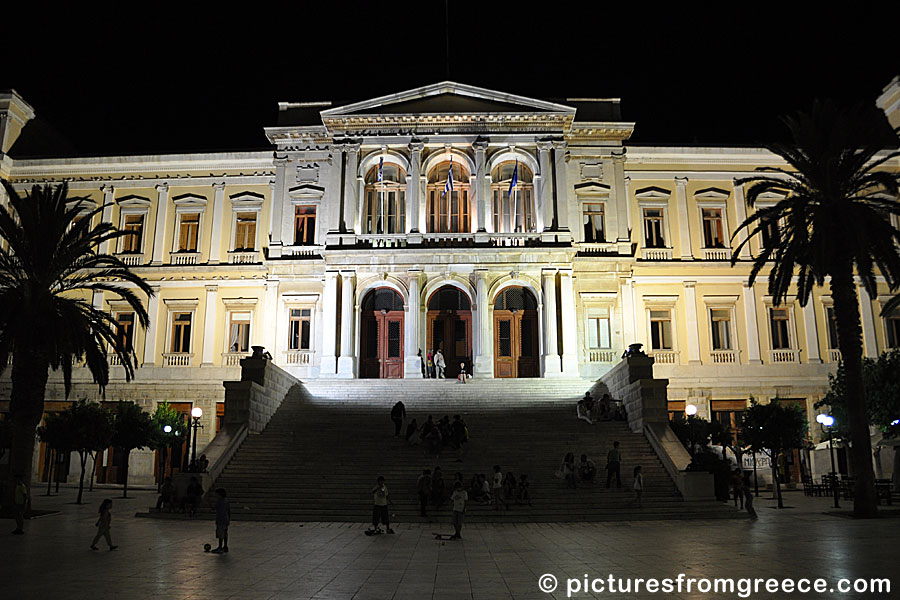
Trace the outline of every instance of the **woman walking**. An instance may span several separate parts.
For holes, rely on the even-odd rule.
[[[110,535],[111,519],[111,512],[112,500],[106,498],[101,504],[99,508],[99,517],[96,525],[98,530],[90,546],[90,550],[98,550],[96,545],[100,538],[104,537],[111,551],[119,547],[112,544]]]

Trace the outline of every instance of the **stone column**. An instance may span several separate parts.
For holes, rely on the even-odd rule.
[[[678,224],[679,229],[681,260],[693,260],[690,232],[690,228],[688,207],[686,189],[686,185],[689,180],[685,177],[675,177],[676,189],[676,200]]]
[[[554,161],[555,207],[557,226],[557,231],[569,231],[569,207],[568,190],[566,172],[567,167],[565,154],[566,150],[566,143],[561,141],[554,141],[553,146],[555,152]]]
[[[542,275],[543,315],[544,349],[544,376],[560,375],[561,371],[560,355],[558,353],[556,291],[556,269],[543,269]]]
[[[813,363],[821,363],[822,361],[820,353],[818,332],[816,322],[815,312],[812,294],[809,300],[803,308],[805,335],[808,362]]]
[[[360,144],[354,143],[345,145],[346,161],[344,175],[344,209],[342,221],[342,231],[350,233],[356,233],[355,228],[356,216],[359,209],[359,202],[358,165]]]
[[[683,281],[685,294],[686,314],[685,323],[688,335],[688,356],[690,365],[697,365],[701,364],[700,353],[700,341],[698,317],[698,311],[696,295],[696,281]]]
[[[475,154],[475,193],[477,228],[477,232],[485,232],[490,231],[488,224],[490,220],[488,217],[489,212],[488,207],[490,205],[489,194],[485,185],[485,177],[490,173],[485,173],[486,163],[486,151],[488,144],[486,141],[480,140],[473,143],[473,147]]]
[[[223,229],[224,211],[224,196],[225,182],[219,182],[212,184],[214,195],[212,209],[212,229],[208,257],[209,264],[218,264],[221,259],[221,245]]]
[[[487,269],[474,269],[476,293],[473,319],[473,328],[474,378],[492,378],[494,374],[493,369],[493,343],[491,315],[491,303],[488,297]]]
[[[419,333],[421,312],[420,307],[420,270],[413,269],[408,271],[408,280],[409,294],[407,304],[407,310],[404,325],[404,346],[405,350],[404,369],[404,378],[413,379],[422,378],[421,361],[417,353],[420,349],[419,344]]]
[[[151,285],[151,289],[153,294],[148,300],[147,307],[149,324],[145,331],[144,350],[142,367],[151,367],[155,366],[156,350],[156,340],[158,327],[160,286],[156,285]]]
[[[163,183],[155,186],[158,193],[157,206],[151,264],[156,265],[162,264],[163,256],[163,246],[165,238],[168,207],[168,191],[169,187],[167,183]]]
[[[356,360],[355,356],[354,331],[355,309],[355,271],[341,271],[341,308],[340,331],[340,355],[338,360],[337,377],[351,378],[355,377],[355,368]]]
[[[267,280],[265,286],[265,297],[262,315],[256,318],[257,322],[262,324],[263,333],[262,336],[252,336],[257,340],[261,338],[262,344],[270,353],[277,364],[278,357],[278,345],[277,345],[279,330],[278,325],[281,321],[278,309],[278,302],[280,281],[277,277],[271,276]]]
[[[562,370],[564,375],[578,377],[577,328],[576,324],[577,316],[574,291],[574,278],[572,269],[560,269],[560,310],[562,322],[562,345],[563,349],[562,360]]]
[[[760,346],[758,325],[756,297],[754,287],[749,282],[745,281],[743,285],[743,298],[745,313],[745,325],[747,332],[747,344],[749,364],[762,364],[760,353]]]
[[[735,183],[734,187],[735,207],[735,215],[738,228],[747,219],[746,209],[746,202],[744,185]],[[739,259],[750,259],[750,251],[749,244],[745,244],[739,252]],[[736,241],[739,245],[747,239],[747,229],[739,229]]]
[[[206,296],[204,319],[203,346],[201,367],[212,367],[214,362],[215,338],[217,320],[218,296],[218,285],[205,285]]]
[[[553,196],[553,177],[550,156],[551,142],[547,141],[538,141],[537,146],[540,169],[540,188],[537,195],[538,203],[537,210],[540,214],[543,222],[543,226],[542,231],[551,231],[554,225]]]
[[[408,147],[410,154],[410,168],[407,178],[406,205],[407,217],[407,230],[411,233],[419,233],[420,197],[420,184],[421,154],[425,144],[414,139],[410,143]]]
[[[323,317],[321,321],[322,339],[322,356],[320,368],[320,375],[324,377],[331,377],[335,376],[337,369],[336,344],[336,338],[338,331],[338,317],[337,280],[339,275],[339,271],[326,271],[325,276],[323,294]]]
[[[112,223],[112,213],[114,205],[114,187],[110,185],[102,185],[103,197],[103,207],[101,221],[107,223]],[[115,247],[116,241],[104,240],[99,247],[99,254],[115,253],[118,249]],[[113,247],[110,251],[111,243]]]
[[[858,284],[857,288],[860,307],[861,324],[862,328],[864,348],[864,357],[875,358],[879,355],[876,334],[876,328],[872,305],[872,299],[866,290],[864,286]]]
[[[274,161],[276,168],[276,178],[271,190],[272,196],[270,222],[270,240],[268,245],[270,258],[277,258],[282,256],[282,249],[285,244],[283,237],[284,223],[285,185],[287,158],[278,158],[276,157]],[[287,244],[293,244],[292,238]]]

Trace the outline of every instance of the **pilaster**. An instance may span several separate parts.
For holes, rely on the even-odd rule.
[[[688,335],[688,356],[690,365],[697,365],[701,364],[700,353],[700,342],[696,293],[696,281],[683,281],[685,294],[686,308],[686,314],[685,323]]]
[[[555,187],[554,204],[554,208],[556,223],[556,230],[564,232],[569,232],[569,212],[568,189],[566,171],[566,143],[562,141],[553,141],[554,157],[554,181]]]
[[[872,298],[866,290],[864,286],[858,285],[857,287],[860,306],[861,324],[862,328],[865,357],[876,358],[879,354],[876,336],[875,322],[872,305]]]
[[[274,161],[276,168],[276,175],[272,190],[271,212],[270,225],[270,240],[268,245],[270,258],[280,258],[282,255],[282,250],[284,243],[283,237],[284,223],[284,206],[286,167],[289,159],[282,157],[276,157]]]
[[[406,207],[407,213],[407,227],[410,233],[419,233],[420,195],[420,188],[419,183],[421,167],[421,154],[425,144],[416,140],[412,140],[408,146],[410,154],[410,170],[407,176]]]
[[[623,346],[627,348],[631,344],[637,342],[635,315],[635,308],[633,289],[633,282],[631,278],[622,278],[620,281],[620,299],[622,310],[622,315]]]
[[[336,338],[338,331],[338,311],[337,282],[339,275],[339,271],[326,271],[325,276],[323,294],[323,318],[321,322],[322,340],[322,355],[320,373],[323,377],[334,377],[337,371]]]
[[[735,179],[734,190],[736,227],[740,227],[747,217],[746,210],[746,201],[744,184],[738,184]],[[750,258],[750,251],[749,244],[745,244],[741,249],[739,253],[739,258],[745,260]],[[741,245],[747,238],[747,230],[742,228],[737,231],[737,243]]]
[[[271,276],[266,280],[263,314],[255,320],[263,325],[262,344],[270,353],[275,358],[277,349],[277,343],[279,332],[278,325],[281,321],[278,314],[278,304],[280,280],[276,277]]]
[[[488,208],[489,202],[485,182],[485,171],[486,161],[485,154],[488,145],[486,141],[480,140],[472,144],[475,155],[475,198],[476,204],[477,232],[484,232],[488,231],[487,227],[488,221]]]
[[[493,353],[490,311],[490,304],[487,294],[487,269],[474,269],[476,294],[473,321],[474,336],[473,343],[474,362],[473,375],[477,378],[493,378]]]
[[[811,295],[809,300],[803,308],[803,313],[808,362],[813,363],[819,363],[823,362],[820,354],[818,331],[816,324],[815,310]]]
[[[350,378],[355,377],[355,370],[356,360],[354,348],[355,284],[355,271],[341,271],[341,308],[340,331],[340,354],[337,366],[337,377]]]
[[[687,200],[686,187],[688,180],[686,177],[675,177],[676,191],[676,197],[679,231],[681,258],[683,260],[693,260],[690,231],[690,219]]]
[[[538,201],[537,211],[541,214],[543,225],[542,231],[551,231],[554,225],[553,192],[553,177],[550,156],[550,151],[552,147],[552,143],[548,141],[537,141],[537,147],[540,170],[540,187],[537,195]]]
[[[159,308],[159,300],[160,286],[156,285],[151,285],[152,295],[148,298],[147,307],[149,323],[145,333],[143,361],[142,366],[155,366],[156,350],[156,341],[158,324]]]
[[[624,172],[625,155],[624,152],[612,154],[612,160],[614,173],[616,213],[616,240],[619,247],[619,253],[623,254],[623,247],[626,253],[630,254],[630,248],[631,244],[630,235],[630,216],[628,207],[629,203],[629,187],[630,179],[626,179]]]
[[[163,246],[165,238],[168,207],[168,203],[169,187],[167,183],[163,183],[156,186],[157,193],[158,193],[152,255],[151,265],[161,265],[163,257]]]
[[[542,278],[543,312],[544,354],[543,358],[544,368],[544,377],[561,374],[561,367],[560,356],[558,352],[557,323],[556,281],[557,269],[544,269],[541,274]]]
[[[749,364],[754,365],[761,364],[759,333],[758,325],[756,296],[754,287],[746,280],[743,285],[742,293],[745,312],[745,325],[747,333],[747,344]]]
[[[218,322],[217,313],[218,285],[205,285],[206,294],[205,303],[202,360],[201,367],[208,367],[213,366],[214,360],[214,351],[215,329],[216,323]]]
[[[214,192],[212,211],[212,234],[210,237],[208,260],[210,264],[218,264],[221,259],[221,244],[223,228],[224,212],[224,198],[225,182],[217,182],[212,185]]]
[[[360,144],[358,143],[344,145],[344,153],[346,157],[346,161],[344,175],[344,192],[343,214],[341,226],[341,231],[349,233],[360,233],[355,230],[356,217],[359,211],[359,199],[358,168]]]
[[[561,269],[559,273],[560,277],[560,310],[562,325],[562,370],[564,375],[574,377],[578,376],[577,331],[576,323],[577,315],[575,304],[574,285],[574,277],[572,269]]]
[[[101,187],[103,194],[103,207],[101,220],[105,223],[112,223],[112,214],[114,203],[114,187],[110,185],[105,185]],[[106,254],[110,253],[110,240],[104,240],[99,246],[99,254]],[[112,252],[116,251],[116,247],[113,247]],[[116,241],[112,241],[113,246]]]
[[[422,349],[419,346],[419,333],[421,312],[420,307],[420,282],[421,270],[414,269],[408,271],[408,285],[409,291],[404,324],[404,346],[405,350],[404,369],[404,379],[422,379],[421,359],[417,352]]]

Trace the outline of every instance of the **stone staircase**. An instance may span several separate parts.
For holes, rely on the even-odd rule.
[[[495,463],[505,472],[529,475],[532,506],[510,504],[509,510],[469,503],[467,521],[524,522],[588,521],[734,517],[739,513],[719,502],[685,502],[643,435],[631,433],[624,422],[602,422],[592,426],[575,418],[575,402],[593,382],[569,379],[475,380],[463,385],[451,380],[319,380],[292,388],[262,434],[249,436],[214,485],[227,488],[235,519],[283,521],[368,521],[371,516],[371,488],[379,474],[386,478],[396,522],[420,521],[415,485],[422,468],[441,466],[448,491],[456,471],[462,472],[467,483],[474,473],[491,474]],[[462,462],[456,462],[457,453],[449,448],[438,457],[426,455],[423,446],[410,446],[401,438],[394,438],[389,408],[398,400],[404,400],[409,418],[417,418],[420,425],[430,413],[436,422],[443,415],[461,414],[471,434]],[[597,465],[599,483],[572,490],[553,476],[566,453],[587,454]],[[620,441],[623,456],[621,489],[605,490],[605,457],[614,440]],[[632,470],[639,463],[643,468],[645,488],[644,507],[633,507]],[[440,510],[429,507],[429,520],[450,522],[449,505]]]

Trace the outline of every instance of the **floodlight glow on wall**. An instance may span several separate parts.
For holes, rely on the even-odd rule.
[[[685,409],[685,413],[689,416],[693,416],[697,414],[698,410],[697,406],[692,404],[688,404]]]

